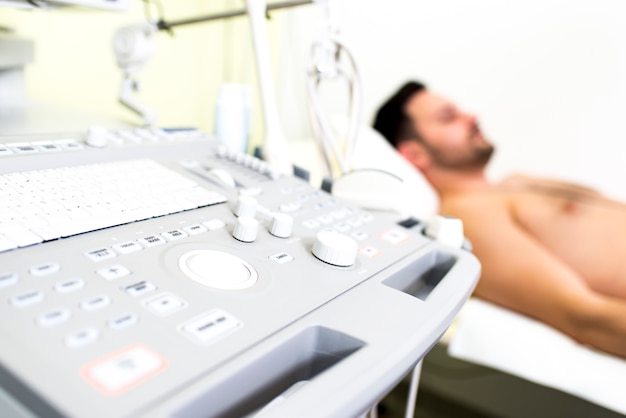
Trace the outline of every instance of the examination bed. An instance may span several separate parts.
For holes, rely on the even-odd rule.
[[[507,417],[554,417],[589,416],[610,418],[626,414],[626,397],[623,393],[626,381],[626,362],[622,359],[579,344],[560,332],[540,322],[472,296],[443,338],[425,358],[419,387],[444,398],[492,416]],[[394,198],[389,196],[391,179],[382,179],[380,191],[385,199],[372,199],[379,202],[378,210],[391,210],[393,206],[402,207],[399,217],[412,216],[419,220],[427,220],[437,212],[437,196],[420,173],[403,160],[381,136],[371,128],[363,126],[360,130],[353,161],[354,171],[369,170],[389,172],[402,179],[408,192]],[[361,190],[356,177],[344,186],[338,181],[339,188],[333,189],[343,197],[367,204],[365,194],[372,193],[372,182]]]

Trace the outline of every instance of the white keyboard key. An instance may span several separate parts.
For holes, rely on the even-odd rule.
[[[41,291],[35,290],[16,295],[11,298],[11,303],[14,307],[18,307],[20,308],[25,307],[36,304],[44,300],[44,293]]]
[[[206,314],[183,325],[181,329],[186,333],[201,343],[206,343],[210,342],[219,336],[231,331],[240,327],[241,323],[233,316],[221,310],[216,310]]]
[[[95,342],[99,337],[99,331],[95,328],[87,328],[68,335],[65,338],[65,343],[68,348],[79,348],[88,344]]]
[[[82,301],[80,305],[83,310],[88,311],[94,311],[105,307],[111,305],[111,298],[106,295],[99,295]]]
[[[67,211],[68,215],[72,221],[83,220],[92,218],[90,213],[87,211],[83,209],[77,208],[75,208]]]
[[[150,300],[144,302],[144,306],[154,313],[160,316],[166,316],[171,314],[188,306],[186,301],[172,294],[165,293],[167,294],[162,294]]]
[[[56,141],[63,149],[70,150],[79,150],[84,148],[84,145],[81,144],[74,140],[59,140],[61,141]]]
[[[219,229],[225,227],[225,223],[222,221],[218,219],[211,219],[202,223],[209,231]]]
[[[38,152],[37,148],[36,148],[30,144],[13,144],[16,145],[11,147],[11,148],[14,152],[22,154],[30,153],[34,153]]]
[[[20,227],[15,229],[4,231],[3,235],[10,241],[16,242],[18,247],[23,247],[36,244],[43,242],[43,239],[39,236],[28,230],[24,228]]]
[[[8,148],[3,146],[4,147],[0,147],[0,157],[2,156],[9,155],[13,154],[13,151]]]
[[[165,239],[159,236],[154,235],[150,235],[152,236],[149,236],[138,239],[138,242],[142,244],[143,246],[147,247],[151,247],[164,244],[167,243]]]
[[[53,227],[49,226],[39,226],[37,227],[32,227],[30,231],[41,237],[45,241],[55,240],[61,237],[61,235],[59,231]]]
[[[47,143],[41,142],[37,144],[37,148],[41,151],[47,152],[51,152],[60,151],[61,149],[62,148],[58,145],[53,143]]]
[[[199,224],[194,224],[196,225],[192,225],[185,227],[183,227],[183,230],[190,235],[194,235],[206,232],[209,230],[203,226]]]
[[[59,230],[62,237],[66,237],[92,231],[123,224],[128,223],[127,217],[120,215],[97,218],[89,218],[81,220],[67,222],[56,226]]]
[[[113,258],[114,258],[118,255],[109,248],[100,248],[88,251],[83,254],[93,261],[97,262]]]
[[[71,279],[56,283],[54,287],[55,291],[59,293],[69,293],[74,291],[79,290],[85,287],[85,281],[81,279]]]
[[[62,269],[60,264],[51,262],[52,263],[46,263],[34,266],[29,269],[29,273],[33,276],[40,277],[53,274],[58,272]]]
[[[2,252],[14,249],[18,247],[17,243],[1,235],[0,236],[0,252]]]
[[[142,282],[135,283],[131,285],[124,287],[124,291],[126,291],[130,296],[137,297],[156,290],[158,288],[154,284],[146,281],[140,281]]]
[[[0,223],[12,220],[13,219],[19,218],[19,214],[15,211],[11,209],[6,208],[2,208],[1,210],[0,208]],[[4,196],[3,195],[1,191],[0,192],[0,197]],[[1,199],[4,200],[6,199]]]
[[[49,225],[53,225],[57,227],[58,231],[58,225],[70,221],[70,219],[65,212],[57,209],[52,208],[53,205],[56,207],[56,205],[50,203],[50,207],[47,212],[41,214],[42,218],[43,218],[47,221]]]
[[[112,248],[116,251],[121,254],[127,254],[142,250],[143,248],[140,244],[135,241],[130,241],[122,243],[113,245]]]
[[[189,236],[184,232],[180,230],[176,229],[166,232],[162,233],[161,235],[169,241],[174,241]]]
[[[107,268],[100,269],[96,271],[97,274],[107,280],[113,280],[128,276],[132,273],[127,267],[120,265],[114,265]]]
[[[120,330],[131,326],[135,324],[139,321],[139,316],[134,313],[126,313],[111,319],[107,322],[110,328],[116,330]]]
[[[11,286],[19,282],[19,275],[16,273],[3,273],[1,274],[0,275],[0,288],[5,287]]]
[[[19,223],[12,220],[10,220],[6,221],[0,222],[0,233],[4,233],[16,230],[24,229],[24,227],[20,224]]]
[[[60,324],[67,321],[71,318],[71,314],[70,309],[60,308],[42,314],[38,316],[36,320],[38,324],[43,327],[49,327]]]

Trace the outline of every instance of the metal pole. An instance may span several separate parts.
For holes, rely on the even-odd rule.
[[[247,13],[247,9],[241,9],[232,11],[186,19],[168,22],[161,20],[157,23],[157,28],[160,30],[168,30],[178,26],[208,22],[209,21],[224,19],[246,15]],[[268,4],[266,8],[268,12],[274,10],[293,7],[313,3],[313,0],[294,0],[290,1],[286,1],[277,3]]]

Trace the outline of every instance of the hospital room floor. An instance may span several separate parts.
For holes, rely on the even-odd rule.
[[[418,393],[415,410],[414,418],[491,418],[491,416],[469,409],[463,406],[424,390],[420,389]],[[409,389],[409,383],[406,378],[380,402],[378,410],[378,418],[404,418],[408,391]]]

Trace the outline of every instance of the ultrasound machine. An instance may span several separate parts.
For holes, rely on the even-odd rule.
[[[227,149],[210,135],[198,130],[92,126],[89,130],[0,134],[0,417],[138,417],[353,417],[362,416],[414,368],[441,336],[470,295],[478,279],[480,264],[469,251],[440,242],[421,221],[396,219],[388,214],[364,210],[315,187],[298,177],[281,173],[261,159]]]

